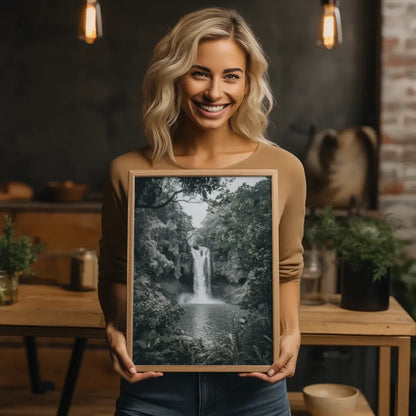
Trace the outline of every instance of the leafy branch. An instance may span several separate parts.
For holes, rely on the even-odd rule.
[[[305,235],[312,247],[331,249],[335,251],[340,262],[348,265],[354,269],[359,270],[369,266],[373,269],[374,280],[378,280],[387,274],[388,269],[395,265],[402,252],[402,244],[395,234],[397,227],[385,219],[380,219],[368,217],[352,217],[344,219],[343,221],[336,218],[331,207],[327,207],[313,219],[306,228]]]
[[[14,229],[12,220],[8,215],[4,215],[5,223],[3,232],[0,236],[0,269],[12,272],[31,272],[30,265],[36,261],[38,255],[44,248],[44,246],[40,244],[34,244],[28,236],[24,236],[17,239],[14,238]]]

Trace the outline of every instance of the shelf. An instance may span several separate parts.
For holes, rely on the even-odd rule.
[[[97,201],[87,201],[65,202],[30,201],[0,201],[0,212],[8,211],[21,212],[94,212],[101,213],[101,203]]]
[[[292,415],[293,416],[313,416],[307,409],[303,399],[303,394],[300,392],[290,392],[288,393]],[[367,401],[364,396],[360,393],[358,398],[358,402],[357,407],[353,414],[355,416],[375,416],[374,412],[371,409]]]

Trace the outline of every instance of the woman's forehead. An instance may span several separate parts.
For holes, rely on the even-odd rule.
[[[225,68],[238,67],[244,69],[246,65],[246,55],[242,48],[238,44],[238,43],[231,39],[219,39],[215,40],[203,40],[198,46],[195,64],[210,67],[210,65],[221,66]]]

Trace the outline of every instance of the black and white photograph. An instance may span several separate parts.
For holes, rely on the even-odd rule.
[[[273,277],[272,176],[134,176],[134,208],[132,230],[132,297],[131,308],[132,354],[134,365],[199,366],[246,366],[271,365],[273,361],[273,306]]]

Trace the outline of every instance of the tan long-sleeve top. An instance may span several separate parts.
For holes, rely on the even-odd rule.
[[[282,148],[260,143],[255,151],[250,157],[227,168],[232,175],[232,169],[276,169],[278,173],[278,212],[279,234],[279,274],[280,282],[300,279],[303,263],[303,255],[302,242],[305,208],[305,199],[306,189],[304,171],[302,165],[298,159],[290,153]],[[152,164],[143,151],[132,151],[116,158],[111,164],[109,174],[104,193],[102,212],[102,236],[100,242],[99,275],[100,280],[125,283],[127,274],[127,214],[128,170],[174,169],[183,170],[183,168],[166,158]]]

